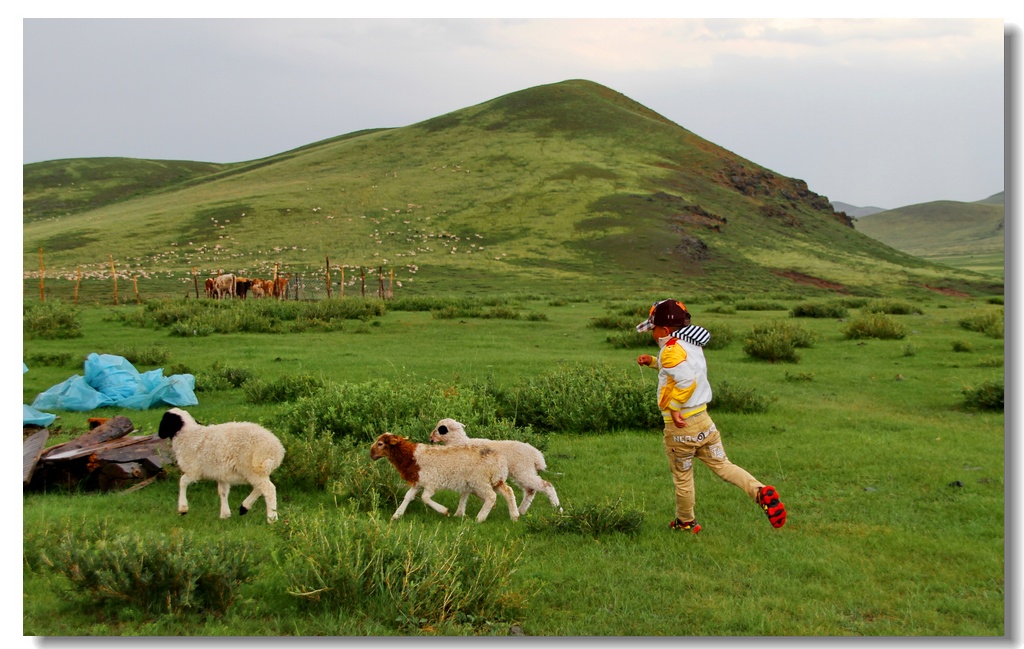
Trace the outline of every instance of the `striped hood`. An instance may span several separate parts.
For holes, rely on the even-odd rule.
[[[683,340],[697,346],[704,347],[710,341],[711,335],[708,330],[700,326],[692,324],[688,326],[672,332],[671,336],[678,339]]]

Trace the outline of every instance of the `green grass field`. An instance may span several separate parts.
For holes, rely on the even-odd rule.
[[[908,331],[903,340],[846,339],[841,332],[863,309],[851,308],[847,318],[789,318],[790,299],[769,310],[749,310],[723,298],[685,299],[697,323],[734,336],[727,346],[707,352],[713,386],[750,389],[770,403],[764,413],[712,412],[730,459],[779,490],[790,514],[785,528],[774,530],[754,503],[701,466],[696,467],[697,515],[704,529],[698,536],[671,533],[672,487],[658,427],[624,425],[603,433],[581,428],[541,432],[551,480],[567,510],[601,505],[643,514],[637,533],[607,532],[592,536],[530,526],[555,514],[541,495],[523,520],[512,524],[500,503],[485,523],[443,517],[416,501],[403,519],[390,523],[391,504],[367,512],[348,507],[332,488],[311,488],[293,479],[289,461],[309,461],[290,436],[278,483],[280,522],[267,526],[260,501],[250,516],[218,520],[216,487],[210,482],[191,486],[189,516],[177,516],[175,474],[133,493],[25,493],[23,500],[23,634],[46,636],[156,635],[161,636],[495,635],[568,636],[750,636],[999,637],[1005,633],[1004,413],[967,407],[963,390],[1003,378],[1004,340],[959,325],[964,318],[1002,313],[1000,304],[934,295],[912,302],[922,313],[894,316]],[[30,369],[23,379],[24,402],[78,372],[86,354],[158,351],[163,365],[207,376],[220,363],[268,380],[307,374],[337,384],[435,385],[446,394],[471,394],[470,385],[500,389],[579,365],[607,367],[619,377],[618,386],[593,385],[593,392],[632,388],[654,392],[655,372],[642,373],[633,360],[643,350],[615,347],[607,338],[631,330],[634,319],[621,313],[650,302],[639,293],[632,299],[552,299],[509,293],[504,302],[522,318],[438,317],[427,311],[395,311],[345,323],[331,331],[295,333],[229,333],[195,337],[173,337],[166,326],[130,324],[141,306],[90,306],[80,310],[81,337],[47,340],[25,336],[23,355]],[[503,585],[522,596],[521,606],[508,615],[467,616],[441,624],[389,617],[368,608],[320,605],[293,593],[294,546],[312,530],[343,538],[380,520],[389,538],[438,538],[438,552],[459,540],[519,554]],[[36,558],[62,530],[103,526],[116,535],[142,533],[244,545],[254,574],[222,616],[200,612],[147,614],[129,605],[98,604]],[[243,387],[198,392],[200,404],[189,409],[201,421],[252,420],[274,428],[296,403],[252,403]],[[814,345],[800,349],[797,363],[765,363],[743,353],[743,338],[757,323],[791,320],[813,334]],[[163,409],[121,412],[109,408],[87,413],[61,412],[54,443],[84,432],[88,416],[128,415],[141,435],[154,432]],[[369,438],[357,441],[365,450],[346,471],[369,467]],[[622,318],[621,332],[592,325],[607,315]],[[438,498],[453,508],[457,497],[447,492]],[[425,441],[431,427],[425,422],[417,441]],[[235,487],[233,508],[247,491]]]

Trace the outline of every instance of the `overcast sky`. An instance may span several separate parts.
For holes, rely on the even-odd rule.
[[[263,19],[26,19],[23,23],[23,164],[63,158],[108,156],[229,162],[251,160],[360,129],[404,126],[526,88],[576,78],[589,79],[620,92],[700,136],[781,174],[806,180],[810,189],[835,201],[888,208],[935,200],[977,201],[1004,190],[1004,23],[1002,18],[859,19],[553,18],[523,19],[427,18]]]

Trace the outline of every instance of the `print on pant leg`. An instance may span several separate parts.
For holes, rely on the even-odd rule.
[[[677,470],[682,471],[690,471],[693,466],[693,456],[691,455],[681,457],[677,457],[676,460]]]
[[[724,448],[721,443],[717,443],[708,447],[709,456],[718,460],[726,460],[726,455],[724,451]]]

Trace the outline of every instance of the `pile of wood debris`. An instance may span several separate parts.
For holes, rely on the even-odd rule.
[[[111,491],[142,488],[162,476],[165,465],[174,463],[169,441],[155,435],[143,436],[128,436],[135,428],[129,417],[115,416],[110,419],[90,419],[90,431],[70,441],[48,447],[49,429],[25,430],[23,446],[23,486],[25,490],[42,490],[56,486],[89,490]]]

